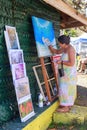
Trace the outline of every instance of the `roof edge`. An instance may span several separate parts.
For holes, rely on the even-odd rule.
[[[56,9],[61,11],[62,12],[75,19],[85,25],[87,25],[87,18],[83,15],[81,14],[76,10],[69,5],[64,2],[61,0],[43,0],[43,1]]]

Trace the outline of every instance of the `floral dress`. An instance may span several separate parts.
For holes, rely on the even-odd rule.
[[[62,77],[57,78],[59,79],[59,95],[60,105],[65,106],[72,106],[73,105],[76,98],[76,92],[77,94],[76,89],[76,84],[77,78],[76,65],[72,66],[69,66],[63,65],[64,71],[64,76]],[[62,57],[61,55],[61,60],[66,61],[68,61],[68,54],[67,53],[63,53]],[[60,68],[60,65],[59,66]]]

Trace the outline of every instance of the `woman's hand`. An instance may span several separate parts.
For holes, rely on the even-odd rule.
[[[51,53],[56,54],[60,54],[65,51],[64,50],[63,48],[57,49],[53,48],[52,46],[52,42],[50,42],[50,40],[48,38],[42,37],[42,42],[50,49]]]
[[[48,38],[46,38],[42,37],[42,40],[45,45],[50,46],[51,44],[51,43]]]
[[[61,64],[61,60],[59,60],[58,59],[57,64]]]
[[[61,60],[54,60],[53,62],[57,64],[61,64]]]

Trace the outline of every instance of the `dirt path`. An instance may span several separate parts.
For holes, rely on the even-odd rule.
[[[77,79],[77,85],[84,87],[86,87],[87,89],[87,74],[79,73],[78,72]]]
[[[84,74],[78,73],[77,80],[77,98],[75,104],[83,106],[87,106],[87,74]]]

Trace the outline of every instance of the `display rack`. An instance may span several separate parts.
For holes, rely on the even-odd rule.
[[[6,26],[6,31],[4,31],[4,32],[6,43],[7,50],[10,64],[10,66],[12,74],[13,83],[15,88],[16,96],[19,110],[21,121],[24,122],[30,118],[34,115],[35,115],[33,106],[31,96],[29,82],[29,80],[27,76],[26,69],[26,65],[24,61],[23,51],[20,47],[18,36],[16,30],[16,28],[15,27],[7,26],[6,24],[5,28]]]

